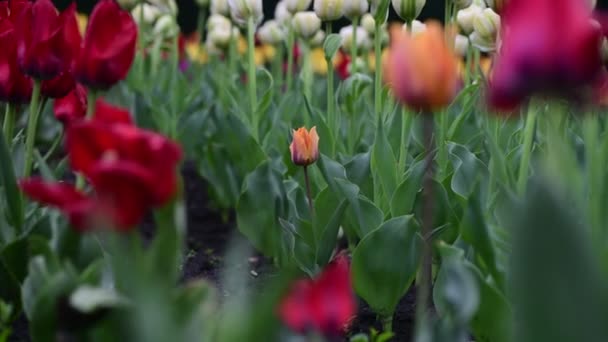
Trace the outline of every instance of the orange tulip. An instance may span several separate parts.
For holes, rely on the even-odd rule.
[[[455,97],[460,86],[460,80],[458,70],[458,59],[445,43],[445,36],[439,23],[429,22],[426,30],[412,37],[401,29],[392,30],[391,46],[384,64],[384,77],[386,82],[392,89],[394,96],[403,104],[417,111],[432,112],[443,108],[449,105]]]
[[[309,132],[304,126],[296,130],[293,131],[293,140],[290,146],[292,160],[296,165],[303,166],[307,166],[314,163],[318,159],[319,153],[318,147],[319,137],[316,130],[316,127],[312,127]]]

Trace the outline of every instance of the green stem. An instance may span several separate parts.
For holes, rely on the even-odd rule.
[[[312,95],[312,73],[310,57],[310,49],[309,45],[305,42],[301,44],[303,51],[303,70],[304,92],[305,96],[310,100]]]
[[[310,213],[312,218],[314,214],[314,206],[312,194],[311,190],[310,179],[308,171],[308,166],[303,167],[304,171],[304,175],[306,190],[306,194],[307,196]]]
[[[88,88],[87,99],[87,105],[86,120],[92,120],[95,114],[95,110],[96,104],[98,97],[98,93],[96,90]]]
[[[197,21],[197,31],[199,35],[199,39],[201,43],[202,42],[204,41],[205,27],[205,23],[207,14],[206,12],[206,8],[202,7],[199,7],[199,11]]]
[[[353,17],[352,25],[353,29],[350,53],[351,53],[351,70],[350,74],[353,74],[357,72],[356,68],[357,48],[357,30],[360,18],[359,17],[355,17],[354,19]]]
[[[255,27],[254,17],[250,17],[248,20],[247,37],[247,42],[248,46],[247,50],[248,62],[248,87],[250,102],[251,118],[253,125],[253,135],[256,140],[259,140],[259,118],[257,114],[256,74],[256,68],[254,55],[255,49],[254,41]]]
[[[382,62],[381,64],[382,52],[381,40],[382,30],[382,25],[378,22],[376,22],[375,27],[375,37],[374,41],[375,59],[375,81],[374,102],[374,106],[377,117],[381,120],[382,112],[381,95],[382,97]]]
[[[532,147],[535,131],[537,111],[530,103],[526,118],[524,130],[523,141],[523,151],[520,162],[517,185],[517,191],[519,195],[523,195],[525,192],[528,177],[530,160],[531,159]]]
[[[398,171],[400,176],[404,174],[405,170],[407,157],[409,148],[409,144],[412,121],[413,121],[413,113],[409,113],[405,106],[403,107],[401,120],[402,124],[401,128],[401,132],[400,151],[398,163]]]
[[[393,323],[393,315],[391,314],[392,315],[382,317],[381,320],[382,320],[383,330],[384,333],[391,332],[394,330],[392,329]]]
[[[228,57],[228,63],[229,73],[228,73],[230,82],[231,84],[232,78],[236,72],[236,68],[237,54],[238,52],[236,47],[237,41],[237,36],[236,36],[233,31],[231,34],[231,38],[229,46]]]
[[[334,87],[335,79],[335,75],[332,56],[326,56],[327,70],[327,121],[331,132],[336,132],[337,122],[337,118],[335,114],[335,92]],[[336,135],[332,140],[331,152],[332,158],[335,154],[337,136]],[[333,32],[332,23],[331,21],[326,21],[326,31],[328,35]]]
[[[14,126],[15,122],[16,106],[8,103],[6,105],[6,110],[3,125],[3,130],[7,145],[10,148],[13,137]]]
[[[273,78],[275,81],[275,85],[279,90],[282,85],[282,67],[284,52],[284,48],[283,44],[279,44],[275,47],[276,49],[276,53],[273,60],[272,65],[272,69]]]
[[[447,170],[448,158],[448,152],[446,143],[448,130],[448,111],[444,110],[443,112],[439,114],[439,128],[437,146],[438,144],[438,161],[439,169],[441,173],[440,176],[444,176]]]
[[[294,33],[292,28],[289,28],[288,33],[287,45],[288,53],[287,65],[286,78],[286,92],[291,91],[293,83],[293,79],[294,57]]]
[[[30,103],[29,110],[29,116],[26,134],[26,148],[25,155],[24,178],[29,178],[30,174],[31,176],[34,155],[33,153],[34,145],[36,137],[37,124],[39,116],[39,103],[40,97],[41,83],[38,79],[34,81],[32,96]]]

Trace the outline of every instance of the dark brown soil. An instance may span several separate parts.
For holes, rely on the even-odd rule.
[[[199,176],[195,166],[191,163],[186,163],[182,170],[185,188],[187,211],[187,225],[186,258],[183,268],[182,281],[188,281],[197,278],[203,278],[213,282],[221,291],[221,272],[224,266],[224,256],[230,243],[236,240],[243,243],[244,239],[235,228],[234,213],[223,215],[210,207],[210,200],[208,196],[208,187],[206,181]],[[415,291],[410,291],[401,301],[398,306],[394,321],[395,336],[393,341],[404,342],[410,341],[410,334],[413,330],[414,316]],[[360,301],[359,313],[352,323],[348,336],[361,332],[368,333],[373,328],[380,331],[382,327],[376,315],[364,302]],[[252,278],[263,278],[273,273],[274,269],[271,264],[261,256],[253,254],[241,262],[238,267],[249,273]],[[8,342],[22,342],[29,341],[27,320],[22,316],[13,325],[13,334],[9,337]],[[142,224],[140,229],[144,239],[149,240],[154,236],[154,222],[150,216]]]

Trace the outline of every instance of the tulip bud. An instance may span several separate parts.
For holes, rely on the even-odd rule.
[[[457,9],[463,9],[468,7],[472,4],[473,0],[453,0],[454,4],[455,4]]]
[[[294,164],[301,166],[307,166],[313,164],[318,159],[319,155],[318,145],[319,139],[316,129],[316,127],[312,127],[309,132],[305,127],[303,127],[293,131],[293,139],[290,147],[291,157]]]
[[[142,19],[142,9],[143,11],[143,20],[146,25],[151,25],[159,18],[161,14],[160,10],[156,7],[145,3],[142,4],[138,4],[131,12],[131,14],[138,26],[141,26],[140,20]]]
[[[292,17],[291,13],[287,9],[285,1],[280,1],[277,5],[275,9],[274,17],[277,22],[281,25],[285,27],[291,27],[291,23]]]
[[[325,32],[322,30],[320,30],[310,39],[309,44],[313,47],[318,47],[323,45],[325,40],[326,36]]]
[[[371,14],[367,13],[362,17],[361,21],[361,25],[370,35],[374,35],[375,33],[375,21],[374,17]]]
[[[177,36],[179,33],[179,27],[176,20],[173,16],[166,14],[168,15],[164,15],[157,20],[153,31],[156,36],[160,36],[166,38],[171,38]]]
[[[343,11],[346,17],[351,19],[360,17],[368,11],[369,5],[367,0],[349,0],[344,3]]]
[[[314,0],[314,10],[318,17],[323,21],[331,21],[336,20],[343,16],[344,12],[344,0]]]
[[[469,48],[469,38],[463,35],[458,34],[455,38],[454,46],[454,50],[459,56],[464,57],[466,56]]]
[[[296,13],[293,19],[294,30],[301,38],[305,39],[309,39],[313,37],[319,30],[321,26],[321,21],[314,12],[310,11],[305,12],[300,12]]]
[[[411,36],[416,36],[422,33],[426,30],[426,24],[418,20],[414,20],[411,24],[411,33],[410,31]],[[407,32],[408,32],[408,28],[406,23],[403,26],[403,30]]]
[[[427,0],[392,0],[392,4],[396,12],[403,20],[407,21],[411,21],[417,18],[421,12]]]
[[[242,27],[246,27],[249,19],[253,19],[253,21],[256,26],[262,21],[264,16],[263,11],[262,0],[227,0],[230,8],[230,13],[231,17],[236,24]]]
[[[230,15],[230,6],[229,8],[228,0],[210,0],[211,2],[211,6],[210,13],[213,14],[217,14],[221,15],[225,17],[229,17]]]
[[[304,11],[308,10],[312,1],[313,0],[284,0],[286,7],[291,14],[295,14],[298,12]]]
[[[347,51],[351,49],[351,45],[353,42],[353,26],[351,25],[342,28],[339,33],[342,39],[342,47],[347,50]],[[370,47],[371,43],[370,37],[365,29],[361,27],[357,27],[357,35],[356,40],[357,47],[362,49],[366,49]]]
[[[469,37],[471,44],[483,52],[491,52],[496,51],[496,37],[487,37],[481,36],[478,32],[474,31]]]
[[[231,21],[227,18],[221,15],[217,14],[212,14],[209,18],[207,22],[207,29],[208,31],[212,31],[216,29],[217,28],[224,28],[230,30],[231,30],[232,26],[232,25]]]
[[[482,12],[483,8],[474,4],[470,6],[457,12],[456,20],[462,32],[467,35],[471,33],[474,29],[473,24],[474,19],[478,13]]]
[[[162,13],[171,14],[175,16],[176,16],[178,12],[178,8],[176,3],[175,0],[147,0],[150,4],[157,7]]]
[[[258,32],[259,39],[266,44],[275,45],[280,43],[285,40],[285,32],[280,26],[276,20],[268,20],[265,24],[261,26]]]
[[[482,37],[491,38],[495,37],[499,30],[500,26],[500,16],[490,8],[487,8],[479,12],[477,12],[473,20],[473,27],[476,32]]]
[[[208,40],[211,44],[217,48],[222,50],[226,49],[229,45],[232,38],[232,29],[223,27],[218,27],[208,32]]]

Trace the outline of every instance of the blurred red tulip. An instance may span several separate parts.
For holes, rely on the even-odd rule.
[[[50,0],[37,0],[33,5],[25,7],[16,21],[17,43],[17,54],[20,67],[27,74],[38,79],[51,79],[57,77],[61,73],[72,68],[79,53],[81,39],[75,14],[76,8],[75,3],[69,6],[66,10],[59,14]]]
[[[351,59],[349,55],[345,53],[341,50],[339,50],[338,55],[338,61],[335,70],[341,80],[346,80],[349,76],[350,78],[350,69]]]
[[[29,102],[32,92],[32,80],[20,71],[17,60],[15,29],[9,15],[7,6],[0,7],[0,101],[11,103],[25,103]]]
[[[74,122],[80,121],[82,119],[86,116],[87,106],[87,93],[85,88],[79,84],[74,87],[75,88],[64,97],[55,100],[53,108],[56,119],[66,126]]]
[[[537,93],[571,97],[584,87],[589,86],[595,82],[601,70],[601,31],[599,25],[592,21],[591,13],[587,2],[578,0],[514,0],[507,2],[502,15],[501,44],[489,85],[489,104],[501,110],[515,109],[527,96]]]
[[[299,280],[293,284],[288,294],[280,304],[279,313],[284,323],[296,332],[305,333],[309,328],[328,336],[333,337],[340,336],[344,331],[351,318],[355,315],[357,307],[352,289],[348,259],[344,256],[340,256],[327,266],[316,280]]]
[[[97,89],[106,89],[125,78],[134,59],[137,39],[137,26],[129,13],[121,9],[119,5],[113,0],[101,0],[94,9],[89,20],[80,57],[76,69],[76,76],[79,82],[89,87]]]
[[[80,122],[72,125],[68,131],[67,147],[72,167],[75,171],[79,171],[89,178],[94,185],[107,182],[109,175],[117,174],[125,177],[126,174],[136,175],[143,201],[151,206],[159,206],[167,202],[174,196],[177,186],[177,167],[182,155],[180,147],[175,143],[156,133],[140,129],[134,126],[119,124],[108,124],[95,120],[85,122]]]
[[[52,79],[42,81],[41,86],[41,95],[47,97],[56,99],[65,97],[69,93],[73,90],[76,85],[74,78],[70,72],[64,71],[56,77]]]
[[[132,125],[132,120],[131,115],[129,111],[125,109],[111,104],[107,102],[102,98],[99,98],[96,102],[95,111],[94,115],[93,120],[100,122],[111,123],[116,123]]]

